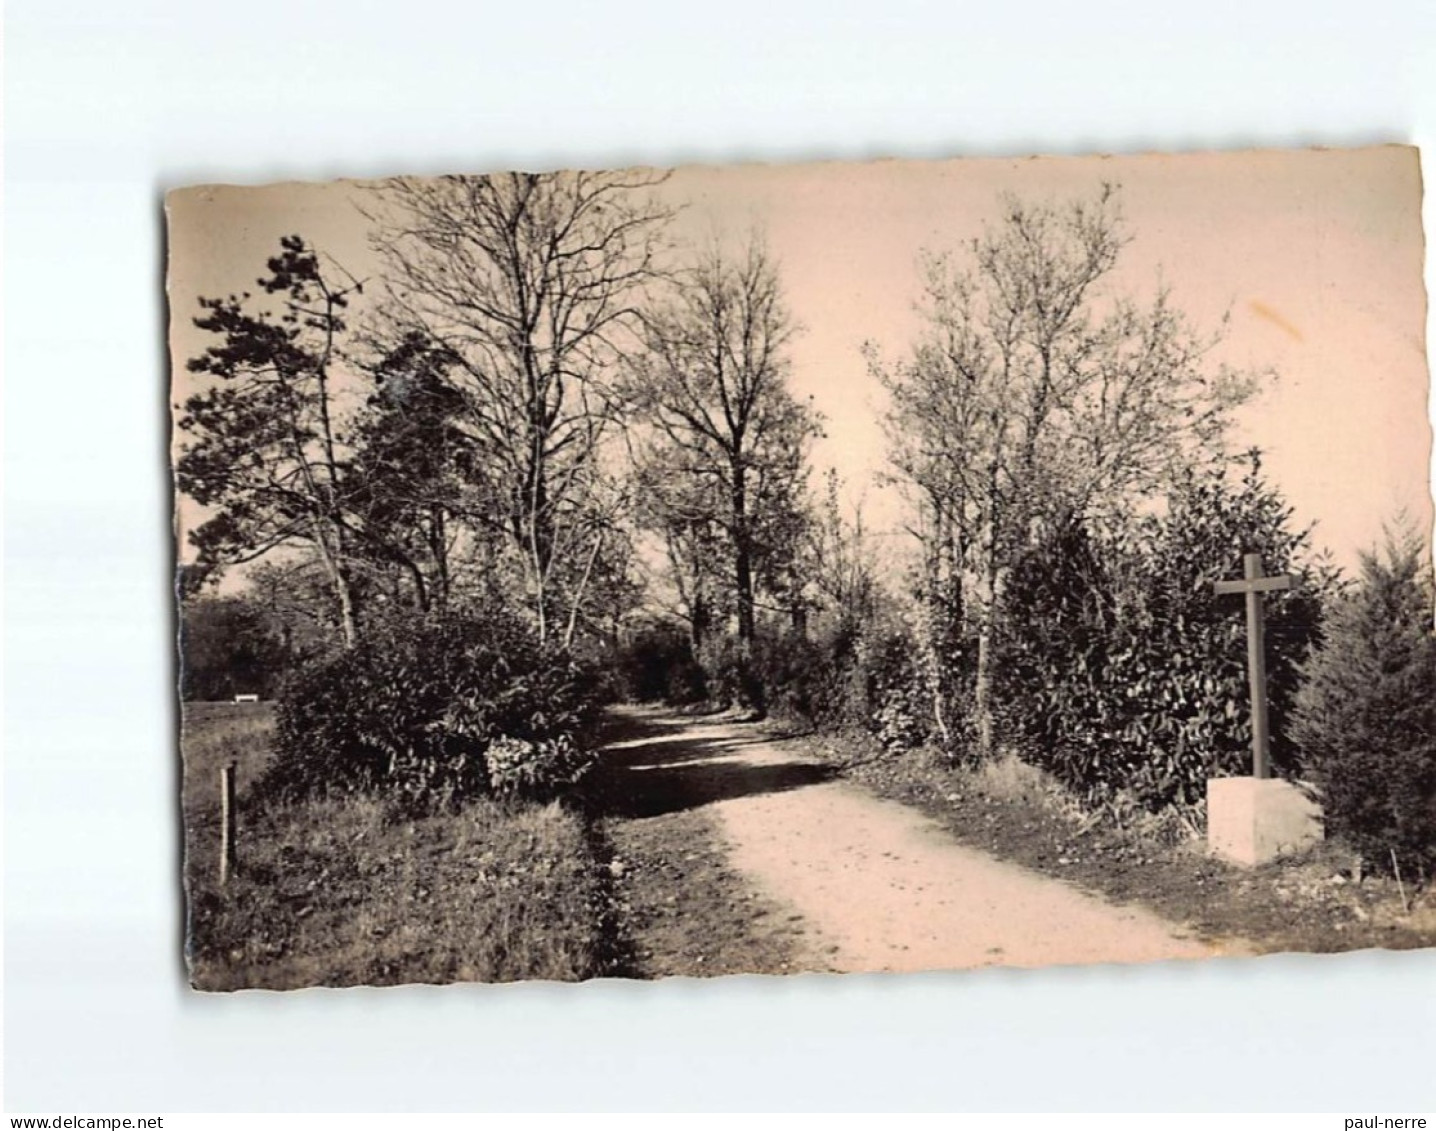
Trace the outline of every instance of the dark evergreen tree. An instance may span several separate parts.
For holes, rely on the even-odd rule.
[[[1390,868],[1393,853],[1402,866],[1428,878],[1436,861],[1436,638],[1432,629],[1432,572],[1421,542],[1410,534],[1389,538],[1384,553],[1363,555],[1360,585],[1331,612],[1324,644],[1305,666],[1306,680],[1297,697],[1293,735],[1304,751],[1309,775],[1321,791],[1328,831],[1344,838],[1376,868]]]
[[[340,432],[335,374],[348,299],[361,289],[358,281],[341,288],[326,277],[319,254],[297,235],[281,239],[281,253],[268,259],[269,274],[257,282],[280,310],[278,314],[247,293],[222,299],[200,298],[201,315],[194,324],[220,339],[186,366],[204,385],[176,408],[185,442],[175,464],[178,490],[213,513],[188,536],[204,569],[220,569],[261,559],[277,550],[298,548],[314,554],[324,567],[340,611],[345,641],[352,646],[358,635],[358,620],[353,555],[355,535],[349,497],[347,450]]]

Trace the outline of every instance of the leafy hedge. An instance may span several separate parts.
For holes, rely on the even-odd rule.
[[[545,798],[575,781],[587,767],[581,736],[596,704],[592,674],[565,652],[539,646],[525,626],[502,614],[483,613],[397,621],[372,627],[356,647],[304,668],[286,684],[279,705],[275,760],[259,789],[290,798],[372,790],[420,801],[498,793]]]
[[[708,695],[706,675],[694,654],[688,635],[673,625],[657,623],[643,626],[625,643],[618,656],[617,665],[620,687],[624,697],[637,702],[665,702],[672,705],[686,705],[703,701]]]
[[[1023,744],[1023,755],[1092,801],[1125,791],[1149,808],[1200,801],[1210,776],[1249,772],[1250,717],[1244,621],[1240,599],[1214,596],[1214,581],[1240,575],[1243,552],[1260,552],[1268,573],[1291,572],[1299,577],[1295,591],[1267,594],[1265,604],[1273,768],[1294,775],[1301,765],[1287,725],[1302,663],[1318,636],[1323,600],[1333,591],[1335,573],[1320,564],[1304,565],[1307,535],[1289,528],[1290,511],[1253,469],[1236,490],[1219,480],[1191,480],[1171,498],[1168,514],[1133,521],[1118,536],[1101,539],[1079,520],[1056,528],[1018,563],[1009,579],[1004,600],[1003,697]]]

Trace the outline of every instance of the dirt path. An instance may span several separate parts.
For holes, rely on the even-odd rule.
[[[631,712],[623,720],[628,734],[605,747],[602,788],[609,813],[635,823],[701,815],[715,827],[732,869],[751,884],[759,898],[785,909],[804,927],[795,937],[791,968],[859,971],[909,971],[1001,965],[1024,966],[1196,958],[1232,952],[1197,940],[1142,908],[1115,906],[1055,881],[954,842],[935,822],[907,806],[878,798],[860,786],[834,779],[831,769],[739,722],[688,719],[652,712]]]

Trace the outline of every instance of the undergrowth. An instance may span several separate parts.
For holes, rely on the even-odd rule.
[[[294,803],[257,816],[240,843],[240,872],[221,890],[203,861],[192,861],[189,956],[193,985],[210,990],[470,981],[495,982],[535,979],[574,981],[603,974],[605,898],[581,820],[562,806],[516,807],[478,800],[453,813],[398,821],[379,800],[359,797]]]
[[[394,800],[364,794],[287,801],[259,798],[246,788],[265,764],[273,723],[269,712],[214,711],[191,717],[184,733],[188,960],[192,984],[202,990],[529,980],[573,981],[622,971],[606,875],[588,821],[565,805],[479,799],[420,814]],[[232,759],[240,763],[238,871],[222,889],[218,884],[219,814],[216,766]]]

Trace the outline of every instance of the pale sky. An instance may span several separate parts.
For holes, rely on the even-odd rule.
[[[718,231],[738,238],[755,225],[764,230],[801,333],[791,350],[793,387],[825,416],[827,435],[813,450],[818,471],[835,466],[878,528],[896,527],[901,519],[897,501],[872,483],[883,466],[882,391],[869,376],[859,347],[870,339],[891,359],[902,355],[919,326],[911,307],[918,294],[917,256],[921,249],[956,249],[998,216],[1001,192],[1054,202],[1093,195],[1104,180],[1119,184],[1131,241],[1110,280],[1112,291],[1148,298],[1162,279],[1197,329],[1214,330],[1230,311],[1227,339],[1216,356],[1236,366],[1275,370],[1277,376],[1241,414],[1237,447],[1262,446],[1265,469],[1295,508],[1298,522],[1317,522],[1314,540],[1347,566],[1380,537],[1382,523],[1404,508],[1427,533],[1432,527],[1419,164],[1414,148],[1350,149],[1134,157],[997,159],[682,168],[663,185],[662,196],[682,208],[675,235],[700,241]],[[282,234],[298,233],[362,278],[374,270],[355,184],[186,189],[169,197],[171,342],[180,383],[184,361],[209,343],[190,323],[196,297],[251,289]]]

